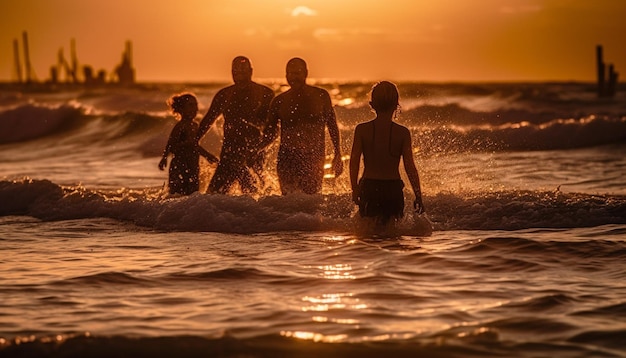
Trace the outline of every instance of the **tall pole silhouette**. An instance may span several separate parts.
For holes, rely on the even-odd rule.
[[[14,67],[15,77],[18,83],[21,83],[23,79],[22,74],[22,67],[19,54],[19,44],[17,39],[13,40],[14,62]]]
[[[25,76],[25,82],[27,83],[31,83],[34,79],[34,73],[31,66],[29,52],[28,35],[26,31],[24,31],[23,34],[23,46],[24,54]]]

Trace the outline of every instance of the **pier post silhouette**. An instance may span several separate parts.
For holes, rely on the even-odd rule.
[[[35,81],[36,77],[32,68],[30,60],[29,50],[28,35],[25,30],[22,35],[23,39],[24,62],[25,67],[24,71],[25,77],[25,83],[29,84]]]
[[[609,64],[607,74],[607,67],[603,59],[603,49],[602,45],[597,45],[596,50],[597,76],[597,91],[598,97],[602,98],[607,97],[614,97],[617,89],[617,83],[619,75],[616,71],[613,64]]]
[[[17,83],[22,83],[22,74],[23,72],[19,55],[19,44],[17,39],[13,40],[14,62],[14,75],[16,79]]]

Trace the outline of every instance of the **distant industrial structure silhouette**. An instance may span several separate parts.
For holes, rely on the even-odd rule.
[[[74,39],[71,39],[70,46],[70,62],[65,58],[64,49],[60,48],[57,54],[57,63],[50,67],[50,71],[49,78],[44,82],[50,84],[72,84],[95,85],[103,85],[109,83],[124,85],[129,85],[135,83],[136,73],[132,63],[132,45],[131,41],[127,41],[125,45],[125,49],[122,55],[121,63],[112,71],[109,78],[107,78],[107,73],[103,68],[96,73],[91,65],[86,65],[82,66],[82,75],[79,71],[79,65],[78,58],[76,54],[76,44]],[[23,62],[20,58],[19,43],[17,39],[13,39],[14,61],[14,71],[13,76],[16,83],[21,84],[29,84],[40,83],[31,65],[29,50],[28,35],[25,30],[22,34],[23,56]]]
[[[121,84],[131,84],[135,82],[135,70],[132,66],[132,45],[130,41],[127,41],[124,53],[122,55],[122,60],[120,64],[116,67],[115,72],[117,76],[117,81]]]
[[[619,74],[616,72],[613,64],[609,64],[607,72],[607,67],[603,59],[603,49],[602,45],[597,45],[596,50],[597,74],[597,89],[598,97],[614,97],[616,93],[617,89],[617,85]]]

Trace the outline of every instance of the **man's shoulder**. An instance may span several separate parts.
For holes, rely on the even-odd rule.
[[[289,90],[280,93],[274,97],[274,101],[281,101],[285,99],[286,98],[290,98],[288,97],[292,96],[293,92],[290,88]]]
[[[233,84],[226,87],[222,88],[216,93],[215,97],[222,96],[226,96],[233,92],[235,85]]]
[[[325,89],[321,87],[306,84],[303,90],[304,96],[310,101],[320,101],[325,104],[330,104],[331,98],[329,92]]]
[[[305,88],[311,93],[317,94],[320,95],[329,95],[328,91],[325,89],[321,87],[307,84]]]
[[[266,85],[258,83],[259,82],[252,82],[253,86],[258,90],[266,92],[273,92],[272,88]]]

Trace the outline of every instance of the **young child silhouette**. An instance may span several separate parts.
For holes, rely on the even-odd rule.
[[[200,155],[204,156],[210,163],[217,163],[218,159],[199,145],[197,137],[198,129],[198,125],[194,120],[198,112],[198,106],[196,97],[188,92],[170,97],[167,102],[173,114],[177,116],[180,120],[172,130],[161,160],[158,166],[160,170],[164,170],[167,164],[167,160],[170,154],[172,155],[169,167],[169,192],[172,194],[179,194],[188,195],[199,190],[199,159]]]
[[[389,222],[403,217],[404,201],[403,189],[404,185],[399,172],[399,166],[401,159],[415,196],[414,207],[419,214],[424,212],[419,176],[414,160],[411,141],[411,135],[409,129],[393,121],[399,106],[399,95],[397,87],[392,83],[385,80],[376,84],[372,89],[370,104],[377,117],[370,121],[358,124],[355,130],[350,160],[350,178],[353,200],[359,207],[361,217],[373,217],[380,224],[385,225]],[[358,178],[360,171],[360,163],[363,156],[364,169],[361,178]]]

